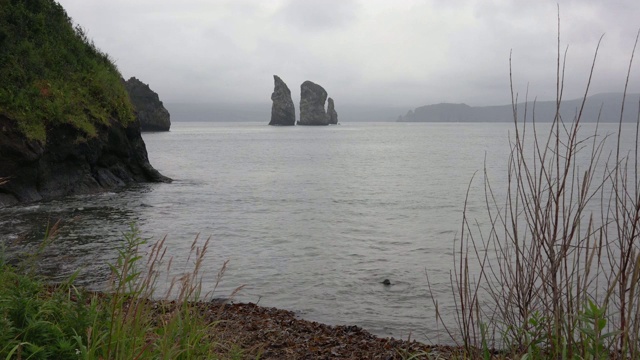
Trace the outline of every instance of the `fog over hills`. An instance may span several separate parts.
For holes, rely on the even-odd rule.
[[[419,107],[398,118],[398,122],[506,122],[513,121],[513,109],[512,105],[474,107],[464,104],[441,103]],[[602,122],[619,122],[623,93],[603,93],[587,97],[582,116],[582,121],[593,122],[600,120]],[[554,119],[556,107],[556,101],[544,101],[536,102],[530,101],[526,103],[517,103],[518,119],[523,120],[526,110],[528,122],[534,119],[532,117],[535,112],[535,121],[548,122]],[[622,121],[629,122],[637,121],[640,94],[627,94],[625,101],[625,109]],[[560,114],[566,122],[575,118],[582,104],[582,98],[562,101],[560,109]]]
[[[189,121],[239,122],[260,122],[269,123],[271,115],[271,103],[256,103],[232,104],[228,103],[224,104],[216,103],[166,103],[164,104],[170,113],[172,122]],[[373,105],[372,106],[339,104],[341,103],[336,102],[336,110],[338,114],[338,119],[340,123],[357,122],[384,122],[395,121],[400,113],[406,111],[406,107]],[[296,104],[296,119],[299,119],[299,104]]]
[[[388,122],[392,121],[407,122],[508,122],[513,121],[511,105],[489,106],[471,106],[464,104],[442,103],[418,107],[409,111],[403,116],[397,116],[407,109],[397,106],[372,105],[368,106],[362,105],[336,104],[339,123],[358,122]],[[256,122],[269,123],[271,112],[271,103],[165,103],[165,107],[170,111],[172,121]],[[601,122],[615,122],[619,120],[622,101],[622,93],[605,93],[589,96],[584,107],[582,121],[595,122],[599,117]],[[541,122],[552,121],[555,113],[556,101],[530,101],[526,104],[522,101],[517,106],[519,119],[523,119],[526,105],[528,121],[532,120],[533,109],[535,104],[535,120]],[[636,121],[639,107],[640,94],[626,94],[623,121],[628,122]],[[561,115],[565,121],[573,120],[582,103],[582,99],[564,100],[561,105]],[[299,119],[299,112],[296,107],[296,118]]]

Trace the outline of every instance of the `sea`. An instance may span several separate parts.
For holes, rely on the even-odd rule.
[[[59,200],[0,208],[0,231],[5,259],[17,256],[19,251],[35,251],[52,227],[57,233],[38,261],[40,271],[61,282],[76,272],[78,283],[91,288],[103,289],[109,278],[109,264],[115,261],[127,235],[134,230],[150,244],[140,250],[148,253],[152,244],[163,239],[174,273],[161,278],[158,287],[168,287],[170,276],[189,271],[191,246],[202,247],[208,240],[208,248],[201,266],[203,293],[208,299],[221,298],[290,310],[301,318],[333,325],[357,325],[379,336],[414,339],[429,343],[446,343],[450,341],[440,319],[455,328],[455,306],[451,278],[456,265],[454,257],[462,230],[463,209],[475,227],[487,226],[486,190],[487,180],[498,197],[506,191],[508,163],[515,125],[507,123],[352,123],[323,127],[275,127],[260,123],[236,122],[174,122],[169,132],[143,133],[151,164],[163,174],[173,179],[173,183],[141,184],[118,191],[70,197]],[[617,132],[617,124],[599,124],[600,134]],[[587,133],[595,129],[596,124],[584,124]]]

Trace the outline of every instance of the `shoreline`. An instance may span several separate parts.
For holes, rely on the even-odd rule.
[[[296,316],[294,312],[273,307],[264,307],[252,303],[196,302],[195,306],[208,322],[215,324],[212,330],[221,343],[235,344],[245,351],[243,358],[278,359],[391,359],[422,358],[450,358],[459,353],[461,348],[444,345],[429,345],[413,340],[403,340],[376,336],[358,326],[352,325],[330,325],[302,319]]]

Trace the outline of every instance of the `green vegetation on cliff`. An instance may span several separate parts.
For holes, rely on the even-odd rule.
[[[69,124],[81,130],[89,137],[96,136],[96,124],[108,125],[111,119],[125,124],[134,120],[134,112],[122,82],[120,73],[109,57],[98,49],[79,25],[74,27],[71,20],[61,5],[52,0],[0,0],[0,87],[0,114],[14,120],[19,130],[29,138],[46,142],[46,128],[52,125]]]

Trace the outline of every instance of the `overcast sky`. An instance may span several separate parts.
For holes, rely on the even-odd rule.
[[[543,101],[555,98],[555,79],[558,1],[536,0],[423,0],[71,0],[59,0],[76,24],[80,24],[99,47],[113,58],[125,78],[133,76],[150,85],[164,102],[268,103],[273,89],[273,73],[278,75],[288,84],[297,105],[301,82],[310,80],[322,85],[338,104],[369,104],[413,107],[442,102],[466,103],[472,105],[498,105],[509,103],[509,55],[511,50],[515,85],[522,99],[529,83],[529,94]],[[579,97],[583,93],[591,61],[599,38],[603,35],[591,93],[621,91],[635,37],[640,25],[640,0],[560,0],[562,51],[568,46],[565,98]],[[640,91],[640,54],[637,55],[632,78],[632,92]]]

